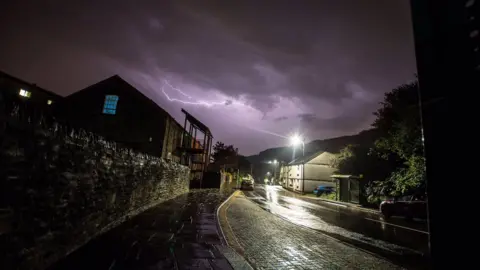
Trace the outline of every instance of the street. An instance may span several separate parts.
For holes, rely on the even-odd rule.
[[[378,213],[350,209],[342,205],[314,199],[306,199],[302,196],[285,190],[279,186],[273,186],[257,185],[254,191],[242,191],[247,198],[265,210],[295,224],[319,231],[342,241],[373,253],[378,254],[391,260],[410,267],[420,265],[427,260],[424,255],[428,253],[428,236],[426,223],[421,221],[407,221],[400,218],[393,218],[387,222]]]
[[[188,193],[148,210],[94,239],[50,268],[51,270],[72,269],[249,269],[295,269],[426,269],[423,258],[420,254],[423,247],[419,230],[424,225],[412,223],[412,228],[408,229],[402,220],[390,221],[395,223],[383,224],[380,217],[370,213],[356,212],[324,202],[308,202],[300,199],[298,195],[285,190],[278,186],[257,185],[254,191],[232,191],[235,183],[223,184],[221,189],[192,190]],[[221,230],[217,225],[217,217]]]
[[[401,267],[384,259],[347,244],[321,233],[317,233],[311,229],[294,224],[278,216],[263,210],[250,200],[246,198],[242,192],[236,192],[219,211],[219,221],[227,242],[250,262],[255,269],[403,269]]]

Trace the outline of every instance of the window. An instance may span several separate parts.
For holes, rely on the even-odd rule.
[[[23,89],[20,89],[19,94],[21,96],[25,97],[30,98],[31,94],[31,92]]]
[[[47,103],[49,105],[50,105],[54,102],[52,100],[48,100]]]
[[[119,97],[115,95],[106,95],[104,103],[103,112],[105,114],[112,114],[112,115],[116,114],[116,109]]]

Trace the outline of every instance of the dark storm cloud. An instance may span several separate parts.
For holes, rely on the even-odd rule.
[[[315,115],[311,114],[302,114],[297,116],[303,125],[313,127],[318,130],[328,130],[335,131],[346,132],[354,130],[360,126],[364,126],[365,124],[371,123],[372,118],[372,114],[344,115],[337,117],[328,119],[324,119],[320,118]]]
[[[160,104],[172,110],[178,110],[178,104],[166,102],[160,91],[162,79],[167,78],[175,85],[184,83],[205,91],[217,90],[225,95],[225,115],[235,104],[235,99],[242,98],[245,104],[260,111],[258,119],[278,125],[277,132],[288,132],[293,124],[308,130],[312,137],[317,138],[326,134],[341,135],[367,127],[384,92],[411,79],[415,70],[410,18],[408,1],[401,0],[395,1],[374,0],[328,1],[255,1],[251,0],[233,1],[188,0],[182,1],[118,1],[9,1],[9,8],[0,9],[0,33],[4,41],[0,53],[0,69],[12,70],[15,75],[37,82],[54,91],[66,94],[118,72],[147,92]],[[251,146],[245,152],[251,153],[266,147],[264,134],[249,133],[256,138],[237,143]],[[216,112],[198,110],[209,122],[215,122]],[[234,137],[220,129],[219,137],[226,141]],[[301,121],[285,124],[297,114],[302,114]],[[284,97],[293,105],[287,108],[278,97]],[[257,122],[246,118],[245,125]],[[56,75],[48,77],[47,73]]]
[[[283,121],[288,119],[289,118],[285,116],[281,116],[281,117],[274,118],[274,121],[277,122]]]
[[[304,114],[300,114],[296,116],[299,118],[300,118],[300,120],[307,123],[308,124],[310,124],[317,120],[318,120],[316,116],[316,115],[310,113],[306,113]]]

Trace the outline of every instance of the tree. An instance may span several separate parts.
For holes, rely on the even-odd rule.
[[[236,151],[233,145],[225,145],[223,142],[217,141],[215,145],[213,147],[213,151],[212,156],[214,160],[214,164],[219,162],[224,161],[229,157],[236,156]]]
[[[423,153],[423,149],[418,90],[418,81],[403,85],[385,94],[385,98],[381,108],[374,114],[378,117],[372,125],[381,132],[382,136],[375,142],[374,153],[385,160],[394,161],[396,164],[396,168],[384,182],[375,183],[376,186],[380,188],[382,195],[392,195],[394,196],[410,192],[424,186],[425,182],[425,161]]]
[[[332,165],[339,169],[337,173],[359,175],[363,175],[368,184],[366,190],[367,200],[372,203],[377,203],[382,196],[397,196],[424,187],[425,181],[425,162],[423,154],[423,149],[418,93],[418,83],[417,81],[402,85],[385,94],[384,100],[381,107],[373,114],[377,117],[372,125],[377,132],[378,137],[372,145],[349,145],[341,150]]]
[[[343,148],[333,161],[331,165],[337,169],[336,173],[360,176],[366,181],[373,183],[379,181],[383,181],[390,176],[391,172],[394,170],[395,166],[390,160],[387,160],[380,157],[373,152],[373,144],[367,145],[362,145],[358,144],[354,145],[350,144]],[[378,203],[379,197],[368,188],[364,191],[366,191],[367,198],[370,203]]]

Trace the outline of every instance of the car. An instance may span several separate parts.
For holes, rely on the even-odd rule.
[[[333,193],[335,192],[335,188],[331,186],[325,186],[321,185],[319,186],[313,190],[313,195],[314,193],[317,197],[322,195],[323,194],[328,194]]]
[[[423,219],[427,219],[427,198],[425,193],[419,193],[421,194],[416,194],[404,196],[401,197],[388,199],[381,202],[379,209],[383,216],[388,219],[393,216],[398,216],[405,217],[408,219],[416,218]]]
[[[242,180],[240,188],[242,190],[254,190],[254,184],[252,180]]]

